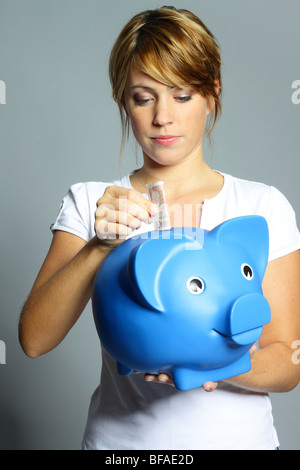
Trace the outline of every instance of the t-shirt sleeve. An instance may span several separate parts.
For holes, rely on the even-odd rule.
[[[267,219],[268,220],[270,245],[269,250],[269,261],[279,258],[299,249],[300,247],[300,234],[297,225],[295,213],[291,205],[284,195],[280,191],[273,187],[270,187],[270,200],[269,211]]]
[[[78,183],[71,186],[67,194],[63,199],[56,220],[50,227],[53,233],[57,230],[65,231],[73,234],[87,241],[92,237],[91,230],[89,203],[86,188],[84,183]]]

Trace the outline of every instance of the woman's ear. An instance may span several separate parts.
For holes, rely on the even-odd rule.
[[[209,96],[208,98],[208,102],[207,115],[211,114],[215,107],[215,100],[213,96]],[[220,92],[220,83],[218,79],[214,80],[215,86],[215,91],[218,96]]]
[[[215,99],[211,96],[210,95],[207,99],[207,116],[211,114],[215,107]]]

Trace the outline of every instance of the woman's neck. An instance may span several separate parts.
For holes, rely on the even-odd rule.
[[[152,161],[150,163],[145,160],[143,167],[137,170],[131,177],[131,183],[134,189],[142,193],[147,192],[146,188],[146,184],[158,181],[164,181],[164,186],[167,199],[179,199],[195,192],[202,193],[205,198],[212,197],[220,190],[223,185],[223,178],[220,174],[213,171],[206,163],[203,158],[196,162],[182,162],[175,166],[161,166]]]

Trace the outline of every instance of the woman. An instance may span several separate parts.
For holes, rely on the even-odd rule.
[[[201,227],[210,230],[225,220],[243,215],[260,214],[267,218],[270,234],[270,256],[263,284],[264,293],[271,306],[272,320],[264,329],[257,350],[252,351],[250,372],[215,384],[207,382],[202,388],[181,392],[172,387],[172,379],[164,374],[157,376],[137,374],[125,378],[118,375],[115,362],[103,348],[102,382],[93,395],[83,442],[83,449],[275,449],[279,444],[272,417],[268,392],[287,392],[297,386],[300,376],[300,367],[292,362],[294,341],[300,338],[299,304],[300,240],[293,210],[282,194],[273,187],[238,179],[212,170],[205,162],[202,149],[205,129],[209,136],[220,113],[222,84],[220,52],[214,36],[200,20],[190,12],[169,7],[138,14],[124,27],[113,48],[110,61],[110,74],[114,99],[119,105],[123,126],[123,143],[130,124],[135,137],[143,152],[143,167],[120,180],[109,183],[81,183],[71,187],[53,227],[54,236],[50,249],[22,312],[20,322],[20,341],[27,355],[34,357],[47,353],[60,343],[78,319],[91,296],[94,277],[101,263],[112,250],[127,237],[140,231],[152,229],[151,218],[157,209],[146,197],[146,184],[163,179],[172,226],[178,224],[175,207],[186,217],[179,224],[199,227],[199,207],[202,203]],[[154,382],[164,382],[170,386],[160,385]]]

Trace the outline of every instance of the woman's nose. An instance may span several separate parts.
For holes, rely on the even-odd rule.
[[[171,108],[165,100],[159,100],[156,105],[155,110],[154,116],[153,123],[156,126],[165,126],[172,123],[173,121],[173,116]]]

